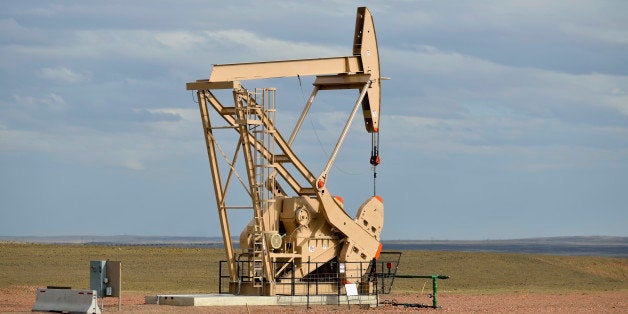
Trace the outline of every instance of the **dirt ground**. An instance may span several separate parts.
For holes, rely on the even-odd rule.
[[[628,291],[610,291],[603,292],[569,293],[562,294],[550,293],[529,293],[487,294],[475,295],[439,293],[438,300],[442,308],[439,312],[470,313],[484,312],[489,313],[529,313],[536,312],[571,313],[628,313]],[[144,294],[128,293],[121,298],[122,304],[122,312],[144,313],[148,312],[203,313],[259,313],[304,312],[312,313],[335,312],[345,313],[364,312],[408,312],[419,311],[424,312],[435,311],[430,308],[423,308],[407,307],[400,305],[383,304],[376,308],[361,307],[356,305],[350,307],[346,305],[312,306],[309,310],[304,306],[248,306],[212,307],[185,307],[150,305],[144,304]],[[0,289],[0,312],[30,312],[35,300],[37,287],[31,286],[13,286],[8,288]],[[424,296],[419,296],[412,294],[393,294],[380,296],[380,303],[415,303],[431,304],[431,300]],[[105,304],[105,312],[118,312],[117,299],[109,297]]]

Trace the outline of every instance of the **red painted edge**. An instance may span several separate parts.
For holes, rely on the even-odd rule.
[[[342,197],[337,195],[338,196],[334,196],[334,200],[335,199],[339,202],[343,204],[344,202]]]
[[[375,255],[375,256],[376,261],[379,257],[383,247],[382,243],[379,243],[379,245],[377,251]]]

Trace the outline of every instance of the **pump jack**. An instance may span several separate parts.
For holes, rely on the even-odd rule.
[[[374,195],[366,200],[359,209],[354,219],[345,212],[342,198],[332,196],[326,185],[329,173],[357,110],[361,106],[366,130],[375,140],[379,130],[381,81],[378,48],[372,16],[366,7],[359,7],[357,13],[352,55],[342,57],[214,65],[209,79],[187,83],[187,89],[196,91],[201,116],[229,273],[231,294],[272,295],[289,293],[281,283],[289,279],[305,279],[331,260],[343,264],[342,281],[357,277],[362,290],[373,290],[364,276],[371,261],[377,259],[381,250],[380,235],[383,225],[383,202],[381,197]],[[319,90],[358,89],[359,95],[323,171],[317,177],[305,166],[293,151],[292,144]],[[274,127],[274,88],[248,90],[242,86],[241,81],[296,76],[316,76],[311,94],[288,140]],[[242,232],[240,238],[241,255],[234,252],[227,211],[241,207],[228,205],[226,199],[231,180],[236,173],[234,165],[240,152],[244,161],[246,172],[246,183],[242,182],[251,199],[252,219]],[[228,160],[216,141],[215,130],[231,128],[240,134],[232,161]],[[234,107],[224,106],[211,90],[232,89]],[[208,103],[225,122],[225,126],[214,127],[210,120]],[[223,182],[218,154],[227,160],[229,170],[227,181]],[[323,291],[334,293],[340,289],[340,284],[316,286]],[[379,163],[379,156],[373,155],[370,162],[374,167]],[[291,191],[285,191],[281,184],[285,183]]]

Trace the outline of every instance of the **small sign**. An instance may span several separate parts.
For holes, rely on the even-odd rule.
[[[339,266],[339,273],[345,273],[345,263],[340,263]]]
[[[357,285],[354,283],[350,284],[345,284],[346,295],[349,296],[358,296],[358,294]]]

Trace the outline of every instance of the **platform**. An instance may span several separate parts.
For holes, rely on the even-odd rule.
[[[145,296],[145,304],[171,305],[174,306],[241,306],[248,305],[252,306],[259,305],[306,305],[308,302],[308,296],[247,296],[227,294],[184,294],[180,295],[167,295]],[[373,295],[345,296],[347,295],[314,295],[309,297],[309,304],[316,305],[355,304],[375,306],[378,304],[377,300],[377,296]]]

